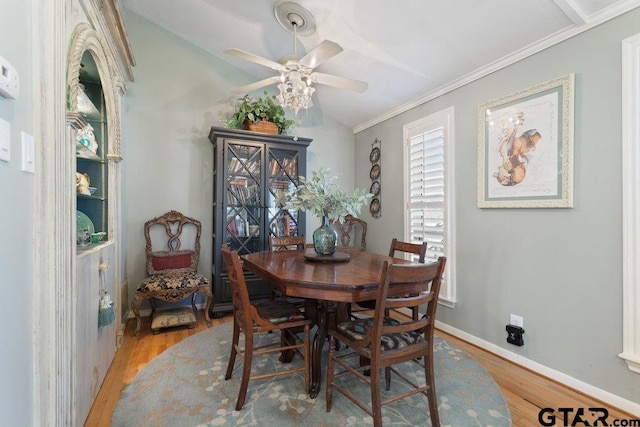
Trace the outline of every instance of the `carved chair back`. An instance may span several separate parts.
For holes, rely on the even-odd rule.
[[[146,242],[145,250],[146,258],[146,268],[149,275],[158,274],[191,272],[196,272],[199,260],[200,248],[201,222],[195,219],[188,217],[177,211],[172,210],[159,217],[154,218],[146,222],[144,226],[144,231]],[[183,242],[190,249],[181,249]]]
[[[338,234],[338,239],[337,246],[341,248],[356,248],[362,250],[366,250],[366,245],[367,223],[364,221],[351,215],[347,215],[342,223],[338,221],[332,223]]]

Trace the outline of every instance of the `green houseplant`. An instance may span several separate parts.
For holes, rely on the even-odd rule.
[[[276,204],[287,208],[311,212],[322,219],[322,225],[314,231],[313,236],[314,248],[319,255],[330,255],[334,253],[337,241],[337,232],[329,225],[334,221],[344,221],[345,215],[359,216],[361,209],[373,195],[365,190],[356,188],[352,194],[340,189],[335,181],[336,177],[329,176],[329,168],[321,168],[317,171],[312,171],[310,180],[299,176],[300,183],[297,188],[290,193],[283,193],[278,196]]]
[[[231,118],[224,120],[224,126],[231,128],[243,128],[248,120],[253,123],[264,121],[275,123],[278,129],[278,133],[284,133],[295,124],[295,120],[287,119],[285,115],[285,111],[282,106],[276,103],[274,95],[269,95],[266,90],[263,97],[253,98],[248,94],[239,99],[239,103]]]

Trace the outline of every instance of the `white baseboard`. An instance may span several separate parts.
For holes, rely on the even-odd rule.
[[[490,342],[486,341],[453,327],[436,320],[436,328],[479,347],[494,354],[512,362],[565,385],[580,392],[588,395],[621,410],[625,411],[636,416],[640,416],[640,404],[623,398],[579,380],[566,374],[543,365],[507,350]]]

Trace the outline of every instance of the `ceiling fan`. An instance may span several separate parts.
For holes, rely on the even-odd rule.
[[[297,35],[299,31],[310,33],[315,32],[315,21],[311,13],[298,4],[291,2],[280,2],[275,9],[275,15],[282,26],[293,32],[293,54],[285,56],[275,61],[238,49],[225,49],[224,53],[268,67],[278,72],[278,75],[238,88],[234,92],[247,93],[262,87],[277,83],[281,93],[276,97],[282,105],[293,110],[296,115],[299,109],[304,109],[311,106],[311,97],[315,89],[311,84],[316,83],[344,89],[362,92],[366,90],[368,86],[366,82],[318,72],[313,70],[318,66],[343,51],[341,45],[329,40],[324,40],[305,55],[301,56],[297,54]]]

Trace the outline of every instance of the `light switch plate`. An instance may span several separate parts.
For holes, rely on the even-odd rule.
[[[11,154],[11,150],[10,123],[0,118],[0,159],[6,162],[10,161]]]
[[[21,132],[22,138],[22,171],[34,173],[34,141],[32,136],[24,132]]]

